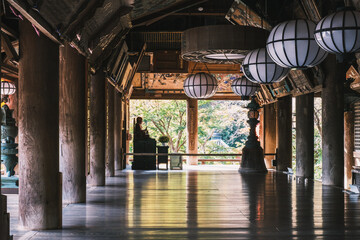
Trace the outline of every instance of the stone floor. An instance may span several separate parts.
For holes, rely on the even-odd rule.
[[[11,226],[14,239],[90,239],[167,239],[254,239],[259,240],[264,239],[360,239],[360,201],[357,195],[344,193],[342,189],[323,186],[318,182],[300,182],[285,174],[270,172],[266,175],[251,174],[247,175],[239,175],[236,166],[224,167],[208,167],[192,168],[181,171],[132,171],[118,172],[116,177],[107,179],[107,186],[88,189],[88,204],[75,204],[64,207],[63,230],[35,232],[27,232],[19,230],[17,224],[17,195],[9,195],[9,207],[11,215]]]

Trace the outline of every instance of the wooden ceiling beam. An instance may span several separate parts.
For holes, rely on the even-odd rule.
[[[17,64],[19,60],[19,56],[12,43],[7,35],[3,33],[1,33],[1,40],[3,44],[2,45],[7,56],[10,60],[16,62]]]
[[[181,1],[178,3],[162,9],[158,11],[150,13],[150,14],[137,18],[132,21],[134,27],[137,27],[145,25],[147,26],[152,24],[172,14],[186,9],[208,1],[209,0],[183,0],[185,1]]]
[[[5,63],[1,63],[1,70],[17,76],[18,74],[18,68],[17,68]]]
[[[15,82],[19,81],[18,80],[18,78],[14,76],[11,76],[5,73],[2,73],[2,78]]]
[[[53,41],[61,45],[62,43],[59,37],[56,32],[46,20],[36,11],[31,8],[25,1],[17,0],[7,0],[9,4],[15,8],[18,12],[28,20],[38,29],[46,36],[52,40]]]
[[[83,9],[76,15],[74,20],[67,28],[63,30],[63,34],[67,39],[68,41],[72,41],[75,37],[78,30],[83,28],[86,22],[93,17],[97,9],[103,6],[105,0],[90,0],[88,4],[84,7],[83,5]]]
[[[15,39],[18,39],[19,37],[19,33],[6,25],[4,23],[0,23],[1,25],[1,31],[11,37]]]

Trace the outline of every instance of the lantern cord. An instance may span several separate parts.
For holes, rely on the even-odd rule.
[[[199,62],[195,62],[195,64],[192,70],[191,74],[193,74],[196,67],[198,63]]]
[[[210,75],[211,73],[206,63],[204,63],[207,70]]]

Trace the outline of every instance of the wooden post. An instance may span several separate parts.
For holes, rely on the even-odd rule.
[[[304,95],[298,96],[296,99],[296,176],[299,177],[309,178],[314,179],[314,93]]]
[[[104,73],[100,69],[95,75],[91,75],[90,84],[90,173],[87,180],[89,185],[94,186],[105,186],[105,139],[106,135],[105,116],[106,113],[105,108],[105,82],[106,84]]]
[[[352,170],[355,163],[353,155],[354,149],[354,112],[352,111],[348,111],[344,113],[344,166],[344,188],[349,189],[349,184],[352,184],[352,174],[351,170]]]
[[[322,172],[322,183],[325,185],[334,185],[340,187],[344,187],[344,80],[346,77],[346,67],[344,63],[337,63],[335,55],[329,55],[323,63],[324,72],[326,73],[326,78],[323,84],[322,95],[322,163],[323,167]]]
[[[107,123],[106,134],[107,132],[106,141],[106,176],[111,177],[113,177],[115,174],[114,156],[115,152],[114,147],[114,133],[115,135],[114,128],[114,116],[115,118],[114,112],[115,108],[114,107],[114,87],[109,83],[107,83]]]
[[[44,36],[45,35],[38,36],[29,22],[25,20],[19,22],[20,41],[19,82],[19,160],[20,164],[19,187],[19,216],[21,224],[25,229],[34,230],[40,230],[61,228],[62,224],[62,203],[61,184],[62,180],[59,171],[59,46]]]
[[[0,178],[0,239],[2,240],[6,240],[10,239],[9,234],[10,234],[9,215],[7,212],[7,197],[1,194],[1,176]],[[0,73],[1,71],[1,63],[0,65]],[[1,38],[0,41],[1,43]],[[17,101],[17,96],[16,98]],[[16,94],[17,95],[17,91]]]
[[[63,47],[60,47],[60,93],[59,116],[60,153],[60,168],[63,175],[63,201],[66,203],[79,203],[86,202],[86,198],[85,151],[85,105],[86,107],[85,87],[86,71],[85,58],[67,44]]]
[[[198,103],[196,99],[188,99],[187,102],[187,133],[188,131],[187,138],[188,136],[187,143],[187,152],[191,154],[197,154],[198,152]],[[198,160],[197,156],[189,156],[187,162],[188,165],[196,165],[198,164]]]
[[[276,133],[277,135],[276,128],[276,105],[277,104],[273,103],[271,104],[265,105],[263,109],[263,115],[264,123],[263,127],[264,137],[264,153],[276,153]],[[272,160],[275,159],[275,156],[265,156],[265,162],[267,169],[274,168],[272,165]]]
[[[115,166],[115,170],[121,170],[121,147],[122,149],[121,140],[121,135],[122,127],[121,129],[122,109],[122,103],[120,93],[116,92],[115,90],[114,97],[114,148]]]
[[[292,167],[292,96],[287,96],[278,99],[277,106],[277,150],[278,148],[277,163],[276,170],[281,171],[286,171]]]
[[[123,123],[123,127],[124,131],[122,133],[122,139],[125,145],[124,146],[123,151],[128,152],[129,152],[130,146],[130,139],[128,139],[128,136],[130,136],[130,104],[129,99],[125,98],[124,101],[125,106],[123,110],[124,115],[123,116],[124,119]],[[128,162],[128,160],[129,156],[126,156],[122,158],[122,169],[125,169]]]

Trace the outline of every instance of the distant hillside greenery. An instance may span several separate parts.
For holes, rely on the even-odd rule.
[[[247,105],[248,101],[218,101],[202,100],[198,102],[198,117],[199,153],[240,153],[247,138],[249,130],[247,122],[247,110],[242,107]],[[148,130],[151,137],[157,140],[160,136],[164,135],[169,137],[169,146],[171,152],[186,152],[186,101],[182,100],[131,100],[130,105],[131,120],[139,116],[143,117],[144,125]],[[219,139],[214,139],[214,134],[222,137]]]

